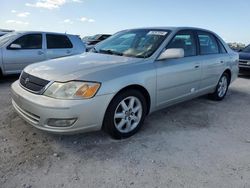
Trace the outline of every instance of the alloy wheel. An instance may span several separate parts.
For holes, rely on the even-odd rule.
[[[138,126],[140,122],[142,117],[142,113],[143,109],[142,104],[138,98],[134,96],[129,96],[121,101],[118,105],[115,111],[114,116],[114,123],[117,130],[122,133],[128,133],[132,131]]]

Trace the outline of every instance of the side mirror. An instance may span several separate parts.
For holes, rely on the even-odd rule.
[[[162,60],[171,59],[183,58],[184,56],[184,50],[181,48],[169,48],[171,49],[167,49],[163,52],[162,53],[159,57],[158,60]]]
[[[17,44],[12,44],[8,47],[11,49],[21,49],[21,45]]]

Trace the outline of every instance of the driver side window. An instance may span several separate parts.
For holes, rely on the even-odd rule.
[[[177,33],[173,39],[172,40],[167,47],[167,49],[174,48],[182,48],[184,51],[184,57],[195,56],[196,54],[196,43],[194,35],[192,31],[182,31],[178,33]]]
[[[29,34],[22,36],[14,41],[14,42],[11,43],[13,44],[20,45],[21,48],[19,49],[42,49],[42,35],[40,34]],[[11,49],[9,45],[8,49]]]

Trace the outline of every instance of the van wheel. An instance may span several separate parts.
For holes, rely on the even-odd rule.
[[[126,91],[121,93],[116,96],[115,97],[111,102],[106,112],[103,125],[105,131],[112,137],[116,139],[128,138],[129,137],[135,134],[139,130],[143,123],[145,118],[147,109],[145,97],[138,91],[136,90],[128,90]]]
[[[229,75],[227,73],[223,73],[223,74],[220,79],[216,87],[216,89],[214,93],[209,95],[210,98],[214,100],[219,101],[223,100],[227,93],[230,82],[229,79]]]

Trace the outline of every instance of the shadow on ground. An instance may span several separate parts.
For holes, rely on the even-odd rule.
[[[239,74],[239,78],[248,79],[250,79],[250,70],[249,73],[243,73],[245,74],[241,73]]]
[[[4,76],[0,78],[0,84],[6,84],[11,85],[11,83],[13,83],[15,81],[19,79],[19,75],[10,75],[8,76]]]

